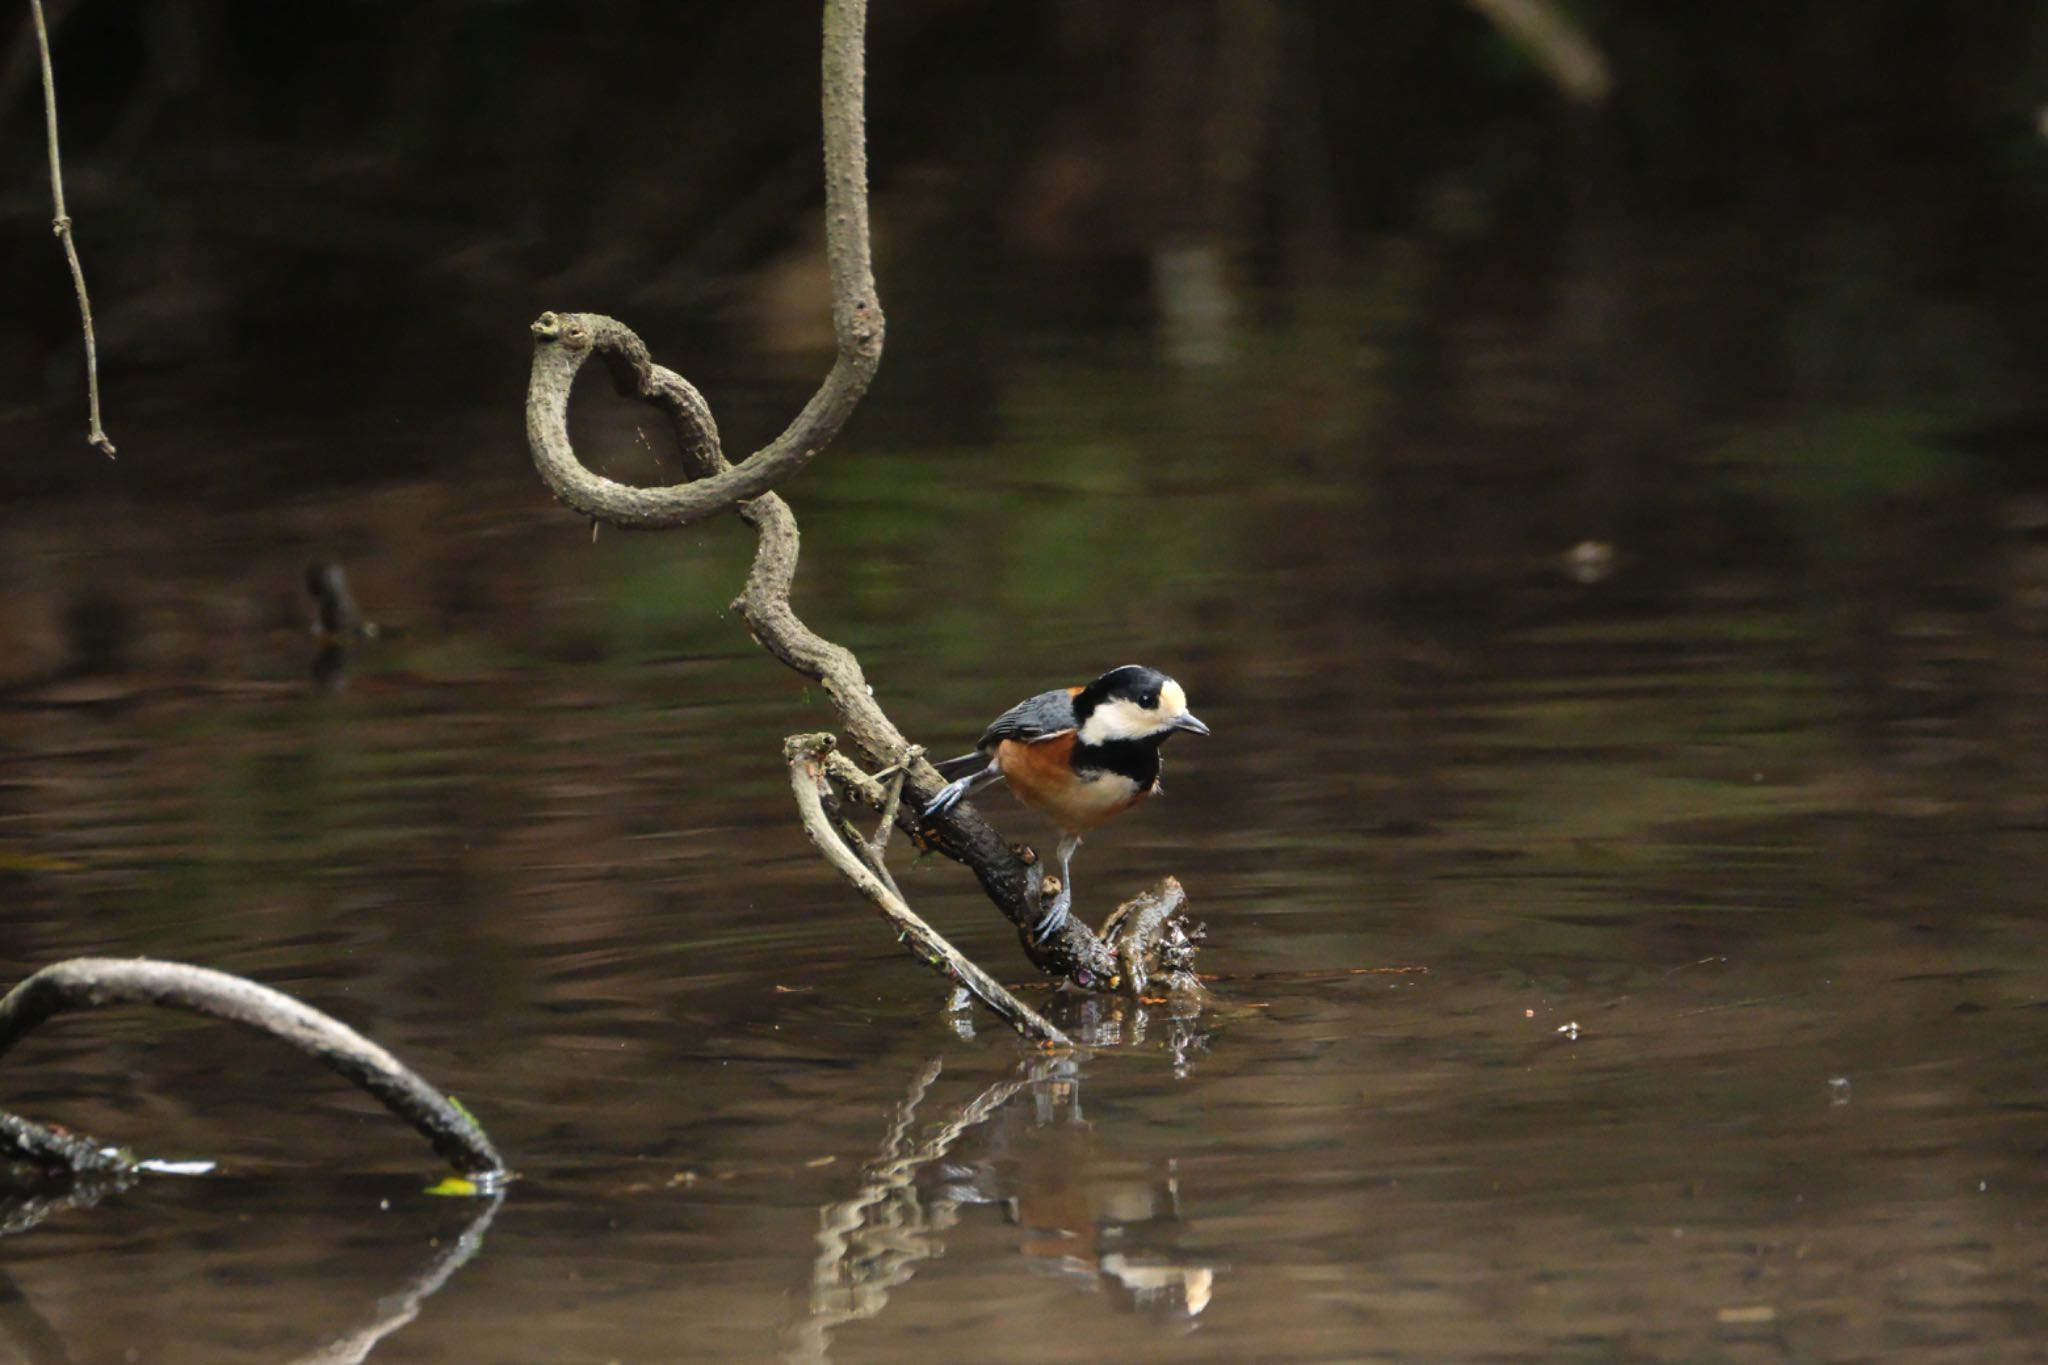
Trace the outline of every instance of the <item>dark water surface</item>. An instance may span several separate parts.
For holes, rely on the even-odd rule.
[[[812,5],[52,4],[71,200],[92,285],[115,465],[85,449],[75,309],[42,196],[43,118],[24,39],[0,72],[0,819],[0,987],[71,954],[159,954],[249,974],[359,1026],[473,1109],[522,1176],[497,1203],[427,1194],[442,1173],[414,1135],[310,1061],[212,1022],[130,1009],[56,1019],[0,1061],[0,1107],[221,1172],[151,1178],[71,1208],[0,1202],[0,1362],[129,1362],[1206,1361],[2048,1361],[2048,160],[2048,5],[1569,5],[1617,76],[1605,106],[1569,106],[1475,3],[878,4],[870,37],[873,217],[890,352],[853,425],[786,493],[806,534],[797,606],[821,633],[851,645],[905,733],[946,755],[1017,698],[1137,660],[1177,675],[1215,735],[1170,746],[1165,797],[1089,841],[1075,869],[1088,916],[1170,872],[1190,889],[1218,1002],[1199,1017],[1051,999],[962,869],[894,852],[916,907],[1091,1045],[1050,1058],[963,1014],[801,836],[779,748],[832,713],[727,613],[752,547],[738,523],[594,539],[532,477],[519,428],[529,320],[544,307],[613,310],[708,392],[735,454],[778,430],[826,366]],[[317,688],[303,573],[339,560],[383,634]],[[576,410],[578,448],[616,478],[672,479],[657,426],[592,384]],[[1019,839],[1045,835],[1000,791],[983,808]]]
[[[1515,446],[1405,474],[1398,444],[1373,479],[1242,489],[1231,471],[1260,457],[1230,428],[1193,443],[1140,377],[1124,426],[1065,443],[1024,435],[944,454],[837,451],[792,493],[808,531],[803,609],[852,643],[911,734],[950,747],[1018,694],[1139,655],[1184,678],[1215,739],[1173,746],[1166,799],[1090,843],[1078,870],[1096,911],[1165,870],[1183,878],[1210,929],[1221,1007],[1192,1020],[1158,1009],[1073,1015],[1101,1044],[1069,1058],[1033,1056],[984,1018],[945,1014],[942,993],[808,849],[792,818],[777,743],[829,716],[722,612],[749,546],[726,524],[671,537],[590,536],[541,496],[503,432],[479,436],[475,479],[389,484],[169,524],[147,504],[45,504],[0,522],[10,649],[0,830],[7,976],[73,953],[162,953],[247,973],[332,1010],[395,1049],[478,1113],[523,1175],[499,1208],[423,1194],[435,1173],[415,1139],[303,1059],[209,1023],[130,1010],[58,1020],[7,1059],[7,1106],[164,1155],[220,1158],[219,1177],[151,1180],[1,1242],[0,1336],[23,1361],[356,1359],[469,1361],[1275,1359],[2035,1359],[2048,1332],[2041,887],[2048,879],[2047,565],[2026,500],[1965,469],[1882,562],[1627,541],[1582,584],[1566,559],[1572,498],[1529,494],[1526,534],[1466,540],[1431,529],[1432,505],[1516,501]],[[301,565],[343,555],[366,610],[388,628],[333,694],[310,686]],[[904,884],[926,912],[1011,980],[1029,975],[1010,938],[956,867],[924,864]],[[974,529],[1052,505],[1072,512],[1012,543]],[[422,1302],[467,1229],[482,1248]]]

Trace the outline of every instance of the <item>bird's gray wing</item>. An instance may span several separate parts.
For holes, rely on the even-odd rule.
[[[988,726],[979,742],[979,749],[989,750],[1005,739],[1033,743],[1052,738],[1078,728],[1073,705],[1073,693],[1064,688],[1039,694],[1009,709]]]

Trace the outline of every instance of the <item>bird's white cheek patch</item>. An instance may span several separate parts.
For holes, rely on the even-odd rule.
[[[1142,738],[1157,732],[1161,727],[1158,716],[1145,710],[1127,699],[1115,699],[1101,704],[1094,709],[1079,733],[1081,743],[1093,745],[1114,741]]]

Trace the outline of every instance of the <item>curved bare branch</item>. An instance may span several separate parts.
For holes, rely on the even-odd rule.
[[[148,1004],[198,1013],[267,1034],[319,1060],[371,1094],[426,1137],[440,1155],[467,1176],[487,1184],[502,1178],[508,1170],[479,1123],[384,1049],[335,1019],[285,994],[234,975],[187,964],[149,959],[75,958],[38,970],[0,1000],[0,1057],[43,1021],[62,1012],[124,1004]]]
[[[686,525],[734,508],[737,503],[763,494],[804,467],[834,439],[864,395],[881,360],[886,323],[873,280],[868,215],[864,120],[864,52],[865,0],[833,0],[825,6],[823,50],[823,107],[828,265],[838,357],[820,388],[779,437],[738,464],[692,483],[661,488],[636,488],[596,475],[576,459],[566,433],[570,386],[594,348],[612,350],[624,340],[609,330],[624,332],[647,372],[645,348],[623,326],[594,315],[547,313],[533,325],[536,343],[527,401],[528,436],[538,470],[553,492],[576,510],[614,526],[648,529]]]
[[[536,342],[527,403],[527,433],[538,471],[555,495],[574,509],[604,523],[628,529],[658,529],[682,526],[732,510],[738,503],[760,495],[805,466],[838,433],[870,381],[880,355],[879,309],[875,325],[862,351],[850,355],[844,348],[823,386],[778,439],[717,476],[690,483],[653,488],[629,486],[590,471],[575,455],[567,434],[568,401],[574,378],[595,349],[622,343],[611,331],[624,325],[596,315],[546,313],[531,326]],[[624,335],[645,354],[628,330]]]

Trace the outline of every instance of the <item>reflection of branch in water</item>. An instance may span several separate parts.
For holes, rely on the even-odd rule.
[[[1178,990],[1154,1004],[1112,996],[1083,997],[1075,1000],[1064,1022],[1075,1039],[1087,1047],[1134,1049],[1157,1046],[1167,1054],[1177,1078],[1186,1078],[1198,1057],[1207,1051],[1210,1037],[1203,1027],[1203,1012],[1211,1003],[1208,993],[1197,984],[1192,990]],[[1160,1018],[1164,1019],[1165,1037],[1154,1040]]]
[[[75,1178],[58,1176],[11,1188],[0,1194],[0,1238],[30,1231],[53,1214],[72,1209],[90,1208],[112,1194],[123,1191],[135,1183],[136,1175],[129,1169],[82,1175]]]
[[[485,1236],[505,1197],[502,1191],[493,1194],[465,1228],[460,1237],[438,1250],[398,1291],[379,1300],[375,1318],[361,1328],[315,1352],[296,1358],[291,1365],[358,1365],[386,1337],[415,1320],[424,1301],[439,1291],[481,1248]]]
[[[504,1199],[502,1191],[491,1196],[472,1217],[459,1237],[440,1246],[401,1288],[377,1301],[372,1319],[359,1328],[313,1352],[293,1359],[292,1365],[360,1365],[383,1339],[416,1319],[423,1304],[480,1250],[485,1236]],[[60,1334],[34,1307],[11,1277],[0,1268],[0,1333],[30,1365],[54,1365],[71,1359]],[[75,1182],[62,1198],[27,1202],[41,1205],[24,1228],[62,1207],[85,1207],[131,1183],[126,1181]],[[11,1213],[0,1233],[19,1230]]]
[[[1213,1290],[1213,1267],[1183,1264],[1143,1250],[1126,1235],[1138,1227],[1179,1223],[1178,1181],[1150,1170],[1133,1180],[1128,1161],[1103,1152],[1080,1113],[1080,1066],[1072,1057],[1028,1059],[1010,1078],[995,1082],[913,1142],[916,1111],[942,1070],[942,1059],[933,1058],[915,1078],[853,1197],[823,1207],[808,1312],[794,1332],[790,1361],[826,1361],[836,1328],[879,1315],[892,1292],[945,1250],[939,1235],[957,1224],[960,1204],[1000,1205],[1028,1234],[1020,1249],[1053,1272],[1116,1285],[1140,1308],[1166,1310],[1183,1322],[1203,1312]],[[1019,1131],[1052,1130],[1014,1162],[1001,1138],[993,1141],[1005,1160],[943,1161],[970,1131],[999,1118]],[[920,1176],[939,1182],[929,1193],[919,1190]],[[1011,1104],[1027,1092],[1037,1101],[1029,1106]]]
[[[920,1169],[946,1155],[957,1141],[1030,1084],[1041,1062],[1026,1063],[1020,1074],[992,1084],[913,1147],[909,1137],[917,1107],[943,1068],[943,1058],[935,1057],[926,1063],[900,1104],[878,1157],[867,1166],[860,1190],[852,1198],[823,1207],[808,1311],[788,1358],[795,1361],[827,1360],[832,1331],[843,1324],[874,1317],[887,1305],[889,1292],[910,1278],[918,1264],[944,1252],[936,1235],[954,1224],[953,1202],[945,1199],[926,1209],[913,1183]]]

